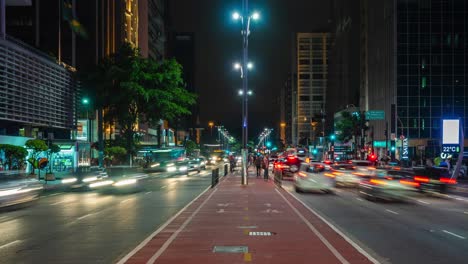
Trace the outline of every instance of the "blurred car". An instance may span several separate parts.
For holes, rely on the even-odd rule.
[[[99,181],[91,183],[89,186],[91,189],[105,192],[122,193],[135,192],[142,191],[145,185],[145,181],[149,178],[147,174],[139,173],[141,174],[134,174],[118,176],[110,177],[106,179]]]
[[[311,191],[322,191],[328,193],[332,193],[334,184],[333,179],[329,177],[325,176],[325,168],[322,164],[316,163],[301,163],[299,171],[294,174],[294,187],[296,192]]]
[[[337,187],[357,187],[361,179],[361,177],[358,173],[358,171],[354,165],[348,164],[332,164],[334,165],[330,165],[330,169],[328,173],[326,173],[326,176],[333,178]]]
[[[223,155],[216,153],[217,154],[212,154],[210,158],[209,156],[208,163],[206,164],[211,165],[216,165],[223,162],[224,160]]]
[[[431,191],[435,192],[446,193],[449,187],[453,186],[457,184],[457,180],[451,177],[449,169],[445,167],[412,167],[413,178],[415,181],[420,183],[420,189],[423,191]]]
[[[188,162],[185,156],[185,149],[181,148],[164,148],[153,151],[146,156],[147,161],[144,167],[144,172],[161,172],[178,173],[183,172],[183,173],[188,171]]]
[[[377,169],[374,173],[374,175],[368,178],[361,180],[358,188],[360,196],[373,201],[379,200],[400,201],[406,201],[416,194],[420,184],[409,176],[402,173],[398,174],[395,170],[391,176],[386,170]]]
[[[5,207],[28,203],[34,201],[38,199],[40,194],[43,189],[42,183],[35,179],[24,177],[0,177],[0,207]]]
[[[302,162],[298,157],[291,155],[290,155],[285,158],[281,158],[277,160],[274,164],[274,170],[276,171],[280,171],[282,175],[282,177],[293,177],[294,173],[298,172]]]
[[[368,160],[351,160],[349,161],[348,162],[348,163],[354,165],[354,166],[367,167],[372,167],[374,164],[375,163]]]
[[[108,175],[106,169],[96,166],[89,167],[79,167],[75,175],[71,177],[66,177],[61,179],[63,185],[69,184],[69,188],[73,189],[84,190],[90,190],[90,184],[107,179]]]
[[[203,156],[199,156],[198,158],[200,162],[200,165],[203,170],[206,170],[207,163],[207,159]]]
[[[207,166],[205,165],[202,165],[202,160],[198,158],[189,158],[188,161],[188,171],[197,171],[198,173],[202,170],[203,166]]]

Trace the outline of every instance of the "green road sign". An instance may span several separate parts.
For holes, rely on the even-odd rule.
[[[369,110],[371,111],[367,111],[365,114],[367,120],[384,120],[385,118],[385,112],[382,110]]]

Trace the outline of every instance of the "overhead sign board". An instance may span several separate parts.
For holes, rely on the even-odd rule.
[[[370,111],[366,111],[365,115],[367,120],[384,120],[385,118],[385,112],[382,110],[368,110]]]

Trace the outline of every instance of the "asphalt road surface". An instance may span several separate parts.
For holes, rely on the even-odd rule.
[[[14,210],[1,210],[0,215],[0,263],[114,263],[131,250],[139,243],[177,212],[196,197],[211,184],[211,171],[207,170],[197,174],[193,173],[189,176],[168,176],[164,174],[152,174],[143,192],[128,194],[101,194],[97,192],[76,192],[56,193],[45,195],[34,204],[27,207]]]
[[[468,263],[468,199],[462,197],[458,198],[437,197],[425,195],[418,195],[410,203],[372,202],[359,197],[355,189],[338,189],[335,194],[307,193],[301,194],[295,193],[291,182],[284,182],[283,187],[291,192],[307,205],[347,235],[383,263]]]

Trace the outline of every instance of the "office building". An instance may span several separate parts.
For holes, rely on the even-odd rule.
[[[312,145],[321,135],[324,126],[319,124],[325,111],[325,105],[327,93],[328,65],[328,54],[330,39],[330,33],[296,33],[296,55],[297,83],[295,107],[297,112],[293,116],[293,125],[296,129],[294,137],[298,142],[292,142],[301,145]]]

